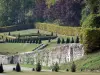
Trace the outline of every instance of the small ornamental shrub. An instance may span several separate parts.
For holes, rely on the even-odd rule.
[[[67,73],[69,70],[70,69],[66,69]]]
[[[59,70],[59,66],[57,62],[55,62],[57,63],[53,66],[52,71],[58,72]]]
[[[49,38],[48,42],[51,42],[51,39]]]
[[[53,36],[53,32],[51,32],[51,36]]]
[[[38,29],[37,34],[40,34],[40,31]]]
[[[32,67],[32,71],[35,71],[34,67],[33,69]]]
[[[58,44],[62,43],[61,42],[60,38],[58,38],[57,43]]]
[[[66,40],[66,44],[69,43],[70,43],[70,39],[68,37]]]
[[[8,35],[10,36],[11,35],[9,31]]]
[[[39,61],[36,66],[36,71],[39,72],[41,71],[41,65]]]
[[[39,44],[43,43],[42,42],[41,38],[40,40],[39,38]]]
[[[13,67],[13,71],[16,71],[15,67],[14,69]]]
[[[21,72],[20,64],[18,63],[17,62],[16,68],[16,72]]]
[[[0,73],[3,73],[4,72],[3,67],[2,63],[1,65],[0,63]]]
[[[76,66],[74,62],[73,61],[71,68],[71,72],[76,72]]]
[[[71,43],[74,43],[74,38],[72,37]]]
[[[62,44],[66,43],[65,42],[64,38],[62,38]]]
[[[79,43],[79,37],[77,35],[75,42],[75,43]]]

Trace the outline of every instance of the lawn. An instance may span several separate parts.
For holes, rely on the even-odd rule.
[[[82,68],[83,72],[85,70],[91,70],[89,71],[96,70],[100,70],[100,52],[96,52],[98,53],[94,53],[86,55],[81,59],[76,61],[75,62],[77,69],[76,67],[77,71],[80,71]],[[72,63],[68,63],[66,64],[67,65],[63,64],[59,67],[62,69],[66,69],[67,67],[69,70]]]
[[[20,73],[16,72],[7,72],[9,73],[5,73],[3,74],[10,75],[100,75],[100,73],[91,73],[93,72],[89,73],[84,73],[86,72],[82,73],[84,72],[80,73],[75,72],[77,73],[65,72],[18,72]]]
[[[7,53],[8,52],[12,54],[13,53],[20,52],[18,53],[23,52],[32,51],[34,49],[39,46],[39,44],[35,44],[21,43],[3,43],[1,44],[0,45],[0,52],[3,53]]]

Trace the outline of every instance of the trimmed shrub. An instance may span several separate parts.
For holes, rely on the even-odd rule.
[[[71,72],[76,72],[76,66],[74,62],[73,61],[71,68]]]
[[[10,36],[11,35],[9,31],[8,35]]]
[[[74,43],[74,38],[72,36],[71,43]]]
[[[60,44],[61,42],[60,38],[57,39],[57,44]]]
[[[62,44],[66,43],[65,42],[64,38],[62,38]]]
[[[39,61],[36,66],[36,71],[39,72],[41,71],[41,65]]]
[[[20,64],[18,63],[17,62],[16,68],[16,72],[21,72]]]
[[[0,63],[0,73],[3,73],[4,72],[3,67],[2,63],[1,65]]]
[[[52,69],[52,71],[58,72],[59,70],[59,66],[57,62],[56,62]]]
[[[35,42],[37,45],[39,40],[37,39],[36,39]]]
[[[32,67],[32,71],[35,71],[34,67],[33,69]]]
[[[79,37],[77,36],[75,40],[75,43],[79,43]]]
[[[40,31],[38,29],[37,34],[40,34]]]
[[[51,42],[51,39],[49,39],[48,42]]]
[[[40,45],[42,42],[42,40],[40,38],[38,42],[39,42]]]
[[[85,44],[84,45],[85,52],[86,54],[98,51],[99,49],[100,51],[100,29],[94,29],[96,28],[92,29],[94,28],[85,28],[87,29],[83,29],[81,32],[80,39],[81,37],[81,43]]]
[[[66,69],[67,73],[69,70],[70,69]]]
[[[15,67],[14,69],[13,67],[13,71],[16,71]]]
[[[80,33],[81,28],[79,27],[69,27],[65,26],[67,27],[63,26],[60,26],[56,24],[42,23],[36,23],[35,26],[35,28],[43,30],[48,31],[55,33],[56,33],[69,36],[75,36]]]
[[[66,40],[66,44],[69,43],[70,43],[70,39],[68,37]]]
[[[51,36],[53,36],[53,32],[51,32]]]

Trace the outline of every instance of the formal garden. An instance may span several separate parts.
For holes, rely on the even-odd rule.
[[[100,75],[100,0],[0,0],[0,75],[53,75],[51,74],[58,75]]]

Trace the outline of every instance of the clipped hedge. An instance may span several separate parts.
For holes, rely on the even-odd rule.
[[[38,29],[39,29],[52,32],[64,35],[70,36],[74,36],[79,35],[81,28],[79,27],[72,27],[60,26],[55,24],[41,23],[35,23],[35,27]]]
[[[2,27],[0,27],[0,32],[7,32],[19,30],[23,30],[33,28],[35,26],[32,24],[20,24],[18,25],[14,25]]]
[[[85,28],[87,29],[82,29],[80,39],[81,37],[81,41],[84,45],[85,53],[88,53],[97,52],[95,51],[100,50],[100,29],[98,28],[99,29],[95,28]]]

